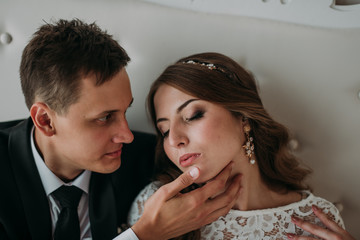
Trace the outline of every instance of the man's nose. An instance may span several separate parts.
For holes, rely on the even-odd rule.
[[[116,143],[130,143],[134,140],[134,136],[130,129],[129,128],[128,123],[126,119],[123,119],[117,126],[116,130],[117,130],[116,134],[113,137],[113,142]]]

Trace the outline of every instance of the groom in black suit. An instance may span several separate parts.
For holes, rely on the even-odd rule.
[[[20,69],[21,84],[27,106],[30,112],[30,118],[22,121],[0,123],[0,239],[112,239],[117,235],[122,223],[126,222],[126,217],[130,204],[140,190],[149,182],[152,171],[155,142],[154,135],[130,131],[125,115],[133,100],[128,76],[125,67],[130,59],[124,49],[109,35],[94,24],[86,24],[79,20],[61,20],[54,24],[46,24],[39,28],[23,51]],[[214,220],[228,211],[232,206],[240,184],[238,179],[229,186],[224,193],[215,198],[209,198],[224,190],[226,181],[230,174],[231,167],[227,167],[217,178],[196,191],[185,194],[179,194],[180,190],[191,184],[200,174],[197,168],[183,174],[175,181],[164,186],[152,197],[159,200],[150,202],[139,222],[122,233],[117,239],[168,239],[195,229]]]
[[[0,239],[52,239],[52,223],[49,208],[49,203],[37,168],[33,158],[30,140],[30,134],[33,128],[32,119],[0,123],[0,150],[1,154],[0,167],[0,190]],[[149,180],[153,163],[152,159],[154,148],[154,136],[146,133],[134,132],[134,141],[130,144],[124,145],[123,150],[121,168],[110,174],[104,174],[93,172],[91,174],[89,189],[89,215],[91,223],[92,239],[111,239],[117,235],[117,230],[121,223],[126,222],[126,216],[132,202],[136,195]]]

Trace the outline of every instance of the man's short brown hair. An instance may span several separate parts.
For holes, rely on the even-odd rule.
[[[22,90],[24,94],[27,107],[30,109],[37,96],[53,110],[60,114],[66,114],[69,106],[77,101],[79,96],[81,79],[91,74],[96,76],[96,85],[100,85],[108,80],[126,66],[130,59],[126,52],[106,31],[102,31],[95,23],[87,24],[78,19],[68,21],[62,19],[53,24],[47,23],[40,27],[23,51],[20,68],[20,74]]]

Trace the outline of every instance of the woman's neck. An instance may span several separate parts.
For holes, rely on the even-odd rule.
[[[236,202],[233,208],[234,209],[245,211],[254,210],[266,209],[270,208],[274,208],[287,205],[301,200],[301,194],[297,192],[293,191],[287,191],[283,193],[277,192],[269,188],[262,180],[257,165],[252,165],[248,164],[251,166],[247,166],[245,171],[237,171],[233,173],[242,173],[242,179],[241,184],[242,186],[241,193]]]

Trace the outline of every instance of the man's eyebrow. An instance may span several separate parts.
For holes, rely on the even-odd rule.
[[[115,113],[120,111],[118,110],[108,110],[104,111],[100,113],[93,117],[96,117],[94,118],[100,117],[107,114],[110,114]]]
[[[100,113],[95,116],[98,116],[96,117],[101,116],[105,114],[109,114],[119,112],[119,110],[115,109],[113,110],[107,110]],[[129,104],[127,108],[130,108],[131,107],[134,100],[134,98],[132,98],[130,103]]]
[[[197,101],[201,99],[190,99],[188,100],[182,104],[177,108],[176,112],[179,113],[189,104],[194,101]],[[160,118],[156,120],[156,123],[163,122],[161,121],[165,121],[168,119],[164,118]]]

